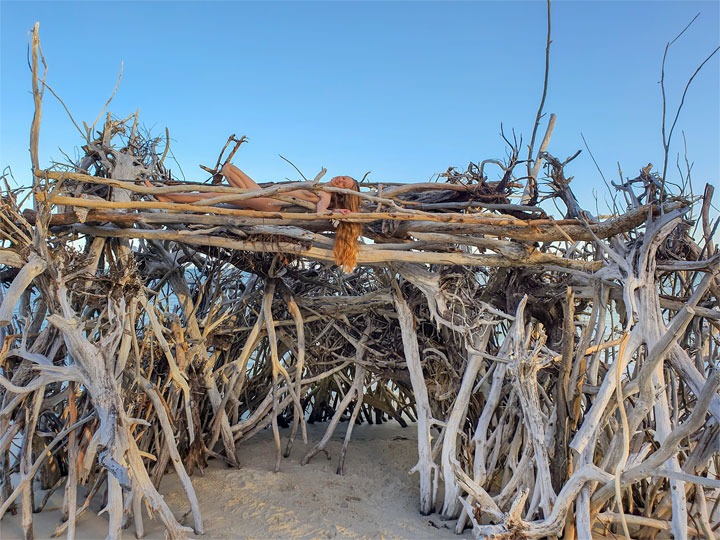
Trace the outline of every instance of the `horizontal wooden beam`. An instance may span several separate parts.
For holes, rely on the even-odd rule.
[[[129,212],[119,206],[128,206],[132,203],[114,203],[62,197],[62,201],[74,202],[76,207],[91,208],[85,216],[79,212],[67,212],[51,215],[50,226],[58,226],[79,223],[112,223],[123,225],[138,223],[227,225],[231,226],[272,225],[285,225],[300,226],[316,232],[333,230],[331,219],[345,220],[347,216],[340,214],[318,216],[312,214],[288,213],[273,213],[234,209],[207,208],[207,213],[177,212],[179,204],[169,203],[143,202],[136,205],[140,209],[155,209],[162,204],[164,212]],[[486,223],[469,221],[445,223],[439,228],[438,222],[421,219],[401,222],[388,233],[383,235],[380,231],[383,220],[378,218],[379,214],[361,214],[367,227],[380,235],[403,238],[414,233],[437,233],[472,234],[539,242],[564,241],[570,239],[574,241],[593,241],[595,236],[602,239],[626,232],[642,224],[651,212],[656,213],[659,208],[649,205],[643,205],[615,218],[592,224],[585,224],[575,220],[533,220],[525,222],[520,226],[507,223]],[[36,216],[34,211],[26,210],[23,215],[31,225],[35,223]],[[680,202],[664,206],[666,211],[681,207]],[[397,221],[396,217],[383,214],[387,220]],[[96,203],[104,203],[115,205],[110,209]],[[303,216],[316,216],[313,220],[309,221]],[[198,212],[201,208],[191,207],[192,212]]]
[[[497,267],[536,267],[551,266],[591,272],[599,270],[605,264],[600,261],[581,261],[559,257],[544,253],[528,250],[526,256],[511,257],[495,254],[474,254],[462,252],[413,251],[380,249],[376,246],[361,246],[358,255],[358,265],[370,265],[384,263],[400,262]],[[333,250],[310,245],[280,240],[243,240],[200,234],[188,234],[172,231],[75,225],[74,229],[79,233],[95,236],[123,238],[136,238],[160,240],[170,240],[185,244],[217,247],[240,251],[290,254],[323,261],[334,261]]]

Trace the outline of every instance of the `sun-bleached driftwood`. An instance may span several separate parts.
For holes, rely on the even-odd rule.
[[[24,264],[6,292],[0,306],[0,326],[5,326],[9,325],[12,319],[13,313],[22,295],[32,282],[34,278],[44,272],[47,267],[46,262],[41,258],[33,254],[25,265]]]
[[[333,434],[347,420],[336,472],[352,469],[352,432],[355,423],[395,421],[418,432],[419,511],[426,514],[438,509],[461,532],[469,526],[477,538],[588,538],[610,534],[646,539],[670,530],[675,538],[709,538],[719,526],[717,469],[720,405],[718,365],[720,350],[720,254],[715,240],[720,220],[712,215],[712,185],[698,199],[676,190],[647,165],[615,187],[620,195],[610,216],[594,216],[573,194],[568,174],[574,155],[562,162],[550,150],[551,125],[527,164],[519,160],[520,144],[513,137],[505,160],[491,158],[440,174],[437,182],[362,184],[360,212],[319,214],[286,194],[294,189],[344,191],[319,183],[324,169],[311,181],[279,183],[248,191],[216,184],[226,148],[245,142],[232,136],[211,172],[213,183],[179,183],[165,165],[169,135],[156,139],[139,133],[137,112],[121,120],[103,112],[83,133],[83,156],[57,170],[42,169],[37,159],[42,99],[37,29],[30,44],[36,116],[32,126],[33,209],[22,209],[18,192],[7,192],[0,207],[0,279],[2,283],[0,367],[0,519],[9,511],[20,511],[23,534],[31,538],[38,476],[50,494],[64,485],[62,516],[55,533],[80,534],[82,513],[104,495],[109,538],[117,538],[131,519],[139,536],[144,532],[143,502],[174,539],[206,529],[192,476],[212,458],[239,467],[237,448],[266,428],[274,433],[274,470],[283,470],[283,458],[299,452],[304,463],[328,448]],[[362,223],[357,268],[346,274],[332,263],[338,221]],[[158,492],[159,485],[170,466],[177,472],[194,528],[184,526]],[[273,213],[226,206],[224,202],[268,196],[295,206]],[[154,196],[174,192],[211,192],[219,195],[196,204],[160,202]],[[306,422],[328,422],[321,441],[307,441]],[[558,201],[565,219],[553,219],[540,194]],[[524,163],[532,177],[514,171]]]
[[[426,515],[434,511],[437,482],[437,467],[432,458],[431,441],[432,414],[430,407],[426,384],[421,365],[416,332],[413,325],[412,314],[397,284],[393,283],[395,290],[395,294],[393,298],[401,331],[404,354],[412,386],[416,404],[415,408],[418,426],[418,462],[410,471],[419,473],[420,479],[420,512]]]

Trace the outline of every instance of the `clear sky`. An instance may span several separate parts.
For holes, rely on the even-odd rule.
[[[174,154],[188,180],[206,179],[198,164],[213,165],[229,134],[248,135],[251,143],[242,147],[234,162],[259,181],[299,177],[277,154],[290,158],[308,177],[325,165],[330,176],[344,174],[360,177],[369,170],[374,181],[420,182],[450,167],[505,155],[499,134],[501,121],[508,133],[513,127],[528,143],[541,93],[546,33],[545,2],[45,2],[0,0],[0,166],[11,166],[18,183],[29,184],[29,128],[33,111],[27,57],[27,32],[39,20],[41,42],[48,67],[47,80],[69,108],[78,123],[94,121],[114,88],[122,61],[125,72],[110,109],[117,116],[129,116],[139,107],[141,122],[158,136],[168,127]],[[660,68],[664,47],[699,11],[701,16],[669,52],[665,76],[669,111],[674,114],[686,82],[700,62],[720,43],[719,2],[631,2],[557,1],[553,3],[550,84],[545,110],[558,116],[549,151],[563,159],[583,147],[581,131],[608,179],[618,180],[617,162],[628,177],[650,162],[662,167]],[[697,189],[707,182],[717,185],[720,171],[720,52],[695,79],[676,130],[672,155],[683,151],[683,129]],[[58,102],[46,91],[40,138],[41,166],[65,160],[58,147],[73,156],[82,140]],[[605,189],[586,149],[568,169],[581,202],[591,207],[593,189],[604,199]],[[678,179],[677,169],[671,167],[669,181]]]

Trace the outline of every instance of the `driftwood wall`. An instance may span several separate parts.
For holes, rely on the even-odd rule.
[[[0,516],[20,510],[25,536],[32,537],[32,515],[55,489],[65,490],[63,520],[55,531],[72,537],[93,496],[106,501],[109,538],[117,538],[130,519],[141,537],[144,501],[175,539],[204,530],[191,476],[212,457],[239,466],[235,448],[266,427],[275,433],[275,470],[291,452],[302,453],[305,464],[321,451],[337,428],[347,432],[336,470],[342,475],[354,424],[394,420],[418,430],[419,511],[457,519],[458,532],[470,525],[478,538],[588,538],[606,531],[646,539],[671,531],[675,538],[713,538],[720,523],[718,465],[720,406],[718,362],[720,280],[715,221],[710,218],[712,186],[693,199],[648,168],[614,186],[616,207],[611,216],[596,216],[578,203],[565,173],[573,158],[562,162],[547,152],[551,128],[531,161],[520,160],[521,141],[508,140],[508,157],[448,170],[436,184],[364,184],[362,212],[353,214],[263,213],[222,206],[222,197],[203,206],[157,202],[152,194],[190,190],[218,191],[240,196],[279,195],[291,188],[330,189],[314,180],[250,192],[205,184],[146,187],[142,181],[173,182],[164,162],[168,141],[141,135],[136,114],[87,128],[80,161],[42,171],[36,154],[42,92],[34,43],[36,120],[33,124],[34,210],[21,210],[21,194],[7,190],[0,211],[2,281],[0,373]],[[358,269],[345,275],[332,264],[333,219],[364,223]],[[185,527],[156,490],[162,477],[172,466],[183,484],[191,517]],[[306,422],[328,422],[322,441],[306,441]],[[565,219],[550,218],[538,204],[552,198],[566,211]]]

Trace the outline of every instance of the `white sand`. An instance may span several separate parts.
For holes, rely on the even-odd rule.
[[[306,466],[298,465],[302,456],[323,434],[326,424],[309,425],[307,447],[297,439],[290,457],[283,460],[280,473],[273,473],[274,449],[271,432],[266,430],[238,448],[242,469],[231,469],[213,460],[202,476],[195,474],[192,479],[201,507],[206,532],[202,539],[277,538],[449,538],[470,538],[469,530],[461,537],[452,533],[453,522],[443,522],[438,515],[421,516],[418,511],[418,476],[406,474],[417,459],[416,430],[413,424],[404,429],[393,422],[378,426],[356,425],[345,463],[345,476],[336,475],[337,461],[347,423],[340,423],[328,447],[332,458],[329,462],[321,452]],[[106,516],[97,516],[99,501],[84,514],[78,523],[76,539],[104,538],[107,532]],[[60,517],[62,489],[56,493],[42,513],[35,515],[35,533],[37,538],[48,538]],[[190,508],[174,472],[163,478],[160,490],[177,516],[181,516]],[[6,515],[0,523],[0,540],[20,538],[19,516]],[[146,538],[159,539],[165,535],[161,523],[145,519]],[[124,531],[124,538],[134,538],[134,524]],[[290,430],[281,430],[284,436]]]

